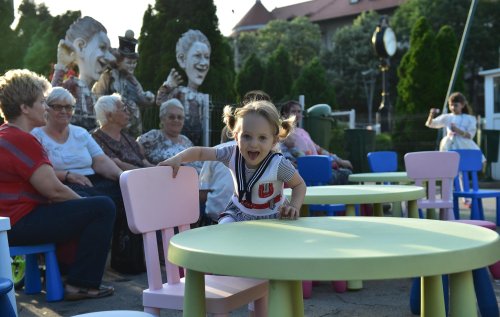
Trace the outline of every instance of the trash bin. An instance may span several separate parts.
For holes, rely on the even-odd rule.
[[[359,173],[370,172],[367,158],[367,154],[375,150],[375,140],[376,132],[372,130],[362,129],[346,129],[344,134],[345,142],[346,158],[352,163],[353,167],[353,173]]]
[[[313,141],[321,147],[328,150],[330,145],[331,133],[334,121],[330,116],[331,112],[330,106],[326,104],[319,104],[314,106],[313,106],[306,111],[306,115],[304,118],[304,128],[310,135]]]

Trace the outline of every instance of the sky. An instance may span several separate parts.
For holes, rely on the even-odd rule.
[[[53,16],[61,14],[69,10],[80,10],[83,16],[91,16],[103,24],[106,28],[113,47],[118,47],[118,36],[123,36],[126,30],[130,29],[134,31],[136,38],[139,36],[141,27],[143,14],[147,8],[148,4],[154,4],[155,0],[135,0],[131,1],[117,0],[32,0],[37,4],[44,2]],[[223,35],[227,36],[231,34],[233,28],[255,3],[255,0],[214,0],[217,10],[217,14],[219,22],[219,28]],[[305,2],[305,0],[261,0],[262,4],[270,11],[277,7],[281,7],[301,2]],[[22,0],[14,0],[15,14]],[[114,13],[115,8],[119,8],[119,14]]]

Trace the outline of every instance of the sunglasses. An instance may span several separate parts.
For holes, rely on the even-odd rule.
[[[48,105],[50,108],[57,112],[62,112],[60,111],[65,110],[67,112],[73,112],[75,108],[75,106],[71,105]]]

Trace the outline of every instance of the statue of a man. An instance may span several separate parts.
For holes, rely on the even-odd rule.
[[[101,23],[90,17],[86,16],[75,21],[68,29],[64,40],[59,41],[57,53],[57,64],[54,65],[54,75],[52,81],[52,86],[61,86],[67,89],[72,93],[76,100],[75,109],[72,119],[72,123],[83,127],[90,130],[96,127],[94,108],[96,100],[95,95],[91,92],[91,88],[108,66],[111,63],[115,61],[115,57],[111,54],[110,47],[110,42],[105,28]],[[73,63],[77,63],[79,74],[78,78],[72,76],[63,82],[64,74]]]
[[[172,98],[177,98],[182,102],[185,110],[185,121],[182,133],[188,137],[195,145],[202,145],[202,139],[203,131],[208,131],[208,114],[209,100],[208,95],[198,92],[198,88],[203,82],[209,70],[211,49],[210,43],[204,34],[198,30],[189,30],[183,34],[176,44],[176,57],[179,65],[186,73],[188,79],[188,83],[187,87],[179,85],[182,81],[181,77],[175,69],[171,70],[167,79],[158,90],[156,102],[159,106],[165,101]]]
[[[138,41],[134,38],[134,34],[132,30],[127,30],[124,37],[119,36],[119,46],[118,50],[114,49],[113,52],[117,60],[113,68],[107,70],[103,73],[98,81],[93,85],[92,92],[98,97],[105,95],[110,95],[116,92],[121,95],[128,110],[131,115],[128,130],[129,134],[136,137],[142,134],[142,123],[140,109],[149,106],[155,105],[155,95],[149,91],[144,92],[142,86],[134,75],[134,73],[139,55],[135,52],[135,48]]]

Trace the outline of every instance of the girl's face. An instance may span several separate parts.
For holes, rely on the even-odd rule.
[[[235,132],[235,139],[242,155],[246,162],[247,167],[253,169],[258,168],[263,160],[277,143],[278,139],[272,126],[263,116],[255,113],[250,113],[237,120]]]
[[[451,102],[450,100],[449,104],[449,108],[450,112],[456,114],[461,114],[462,112],[463,107],[464,109],[464,104],[460,102]]]

